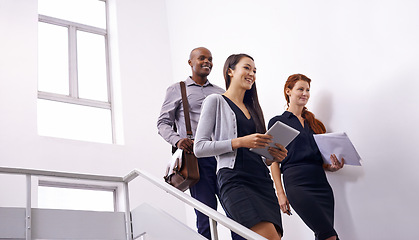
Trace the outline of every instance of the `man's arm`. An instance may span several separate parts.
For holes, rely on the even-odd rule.
[[[179,134],[173,130],[173,126],[175,122],[176,117],[176,113],[179,109],[181,96],[180,94],[180,90],[175,87],[177,85],[172,85],[167,89],[165,98],[163,103],[161,109],[160,115],[157,121],[157,126],[159,135],[160,135],[169,143],[174,147],[178,143],[181,138]]]

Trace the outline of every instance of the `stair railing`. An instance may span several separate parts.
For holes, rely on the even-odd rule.
[[[159,188],[172,195],[181,201],[208,216],[210,221],[211,235],[213,240],[218,240],[217,223],[222,225],[248,240],[265,240],[267,239],[236,222],[185,193],[164,182],[162,178],[157,178],[146,172],[141,170],[135,169],[125,176],[123,177],[73,173],[53,171],[29,169],[16,168],[0,167],[0,173],[20,175],[26,175],[26,239],[31,240],[31,183],[32,176],[38,176],[88,180],[110,182],[119,183],[123,184],[125,207],[125,219],[127,238],[128,240],[132,240],[132,229],[130,215],[130,210],[128,184],[136,178],[141,177]]]
[[[73,173],[53,171],[41,170],[30,169],[16,168],[0,167],[0,173],[18,175],[22,175],[26,176],[26,213],[25,217],[26,221],[26,225],[25,232],[26,240],[32,240],[32,215],[31,217],[32,209],[32,191],[32,176],[52,177],[72,179],[83,180],[88,180],[102,182],[107,182],[118,183],[123,185],[124,204],[126,236],[126,239],[132,240],[132,232],[130,216],[130,211],[128,189],[128,182],[125,182],[123,177],[110,176],[98,175],[87,174]]]
[[[134,169],[133,171],[124,177],[124,181],[128,183],[134,179],[139,176],[147,180],[156,186],[162,189],[168,193],[179,199],[179,200],[192,207],[209,217],[210,223],[211,232],[211,236],[213,240],[218,240],[217,223],[222,225],[246,239],[251,240],[267,240],[267,239],[240,224],[193,198],[189,195],[177,189],[163,181],[163,179],[156,178],[156,177],[144,171]]]

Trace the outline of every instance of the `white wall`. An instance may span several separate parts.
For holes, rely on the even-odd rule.
[[[419,178],[415,173],[419,166],[415,149],[419,131],[416,125],[419,119],[416,95],[418,84],[417,62],[419,35],[419,2],[406,0],[358,1],[249,1],[198,1],[188,0],[166,1],[110,0],[117,29],[111,29],[113,43],[119,56],[114,74],[120,81],[124,141],[124,145],[109,145],[37,136],[36,126],[37,62],[37,2],[27,0],[0,0],[0,113],[0,166],[31,168],[110,175],[124,175],[133,168],[145,169],[158,177],[162,175],[170,149],[157,133],[156,122],[166,87],[174,81],[184,80],[190,72],[187,62],[189,51],[196,46],[206,46],[212,51],[215,63],[210,80],[223,87],[222,66],[227,56],[233,53],[245,52],[253,56],[258,69],[257,78],[259,93],[266,120],[283,111],[285,103],[282,92],[283,83],[288,75],[299,72],[312,78],[312,96],[309,107],[325,123],[330,131],[347,131],[364,160],[363,167],[346,167],[338,173],[327,174],[334,189],[336,202],[336,227],[342,239],[395,239],[414,238],[416,225],[419,220],[417,207]],[[155,193],[148,184],[133,182],[131,189],[132,208],[146,201],[182,218],[187,217],[182,205],[171,203],[172,198],[163,193]],[[295,214],[290,218],[284,215],[285,239],[312,239],[312,235]],[[18,198],[22,194],[9,192],[14,188],[4,180],[7,176],[0,175],[1,206],[24,205]]]
[[[334,190],[336,202],[335,226],[342,239],[364,240],[373,239],[401,239],[414,238],[419,220],[418,195],[419,179],[417,172],[419,165],[416,150],[419,118],[417,92],[419,85],[418,61],[419,23],[419,2],[406,0],[362,1],[271,1],[267,0],[257,1],[207,1],[180,0],[166,1],[168,14],[173,73],[174,79],[181,80],[189,73],[184,60],[191,48],[198,46],[206,46],[212,51],[215,65],[209,79],[224,87],[222,67],[228,54],[244,52],[254,56],[257,69],[257,81],[260,99],[266,120],[284,111],[283,85],[288,76],[295,73],[304,73],[312,79],[312,93],[309,107],[326,125],[330,132],[347,132],[363,159],[363,167],[346,166],[343,170],[327,175]],[[291,218],[283,216],[285,231],[284,239],[313,239],[311,231],[294,214]]]
[[[110,31],[112,44],[114,48],[112,54],[120,57],[113,59],[114,69],[113,74],[117,81],[121,98],[122,108],[117,110],[122,111],[124,144],[120,145],[103,144],[37,136],[37,114],[36,110],[37,86],[37,1],[27,0],[0,0],[0,28],[2,35],[0,42],[0,167],[16,167],[122,176],[128,173],[134,168],[144,169],[158,177],[163,177],[167,160],[170,156],[170,148],[157,133],[156,122],[164,96],[166,86],[172,83],[168,28],[164,1],[140,1],[134,0],[116,1],[110,0],[111,10],[111,18],[115,21]],[[144,201],[158,206],[182,219],[186,217],[183,204],[171,204],[172,198],[167,194],[152,190],[149,184],[140,185],[141,181],[136,180],[131,184],[131,206],[135,207]],[[24,186],[25,180],[15,176],[11,182],[9,176],[0,174],[0,190],[3,194],[0,198],[0,206],[24,206],[24,190],[19,191],[17,186]]]

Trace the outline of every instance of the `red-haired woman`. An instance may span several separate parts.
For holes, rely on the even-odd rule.
[[[271,127],[275,122],[280,121],[300,131],[300,134],[287,146],[288,156],[280,163],[273,163],[271,167],[271,171],[277,191],[277,195],[281,209],[285,213],[290,214],[290,204],[309,228],[313,230],[316,240],[334,240],[339,239],[334,227],[334,198],[332,189],[327,180],[324,170],[332,171],[336,171],[343,167],[344,159],[342,159],[340,163],[333,153],[331,156],[332,165],[324,165],[321,155],[312,134],[326,133],[326,129],[322,122],[315,118],[314,114],[308,111],[305,106],[309,100],[310,94],[310,79],[304,75],[300,74],[294,74],[289,77],[284,86],[284,94],[287,101],[288,108],[282,115],[274,117],[269,121],[268,127]],[[281,180],[281,172],[283,175],[284,191]]]

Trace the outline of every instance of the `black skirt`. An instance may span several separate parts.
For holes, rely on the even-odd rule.
[[[217,176],[220,189],[220,201],[228,215],[234,220],[243,225],[250,228],[261,222],[268,222],[273,223],[278,232],[283,236],[283,231],[281,217],[281,213],[278,201],[269,172],[268,172],[263,169],[253,169],[248,172],[242,171],[237,168],[234,169],[224,168],[219,170],[219,172]],[[240,160],[236,158],[236,166],[240,164]]]
[[[311,164],[304,164],[288,168],[283,174],[283,178],[286,194],[291,205],[296,212],[311,230],[315,233],[316,239],[326,239],[332,236],[338,236],[333,226],[334,222],[334,198],[332,189],[329,184],[322,166]]]

